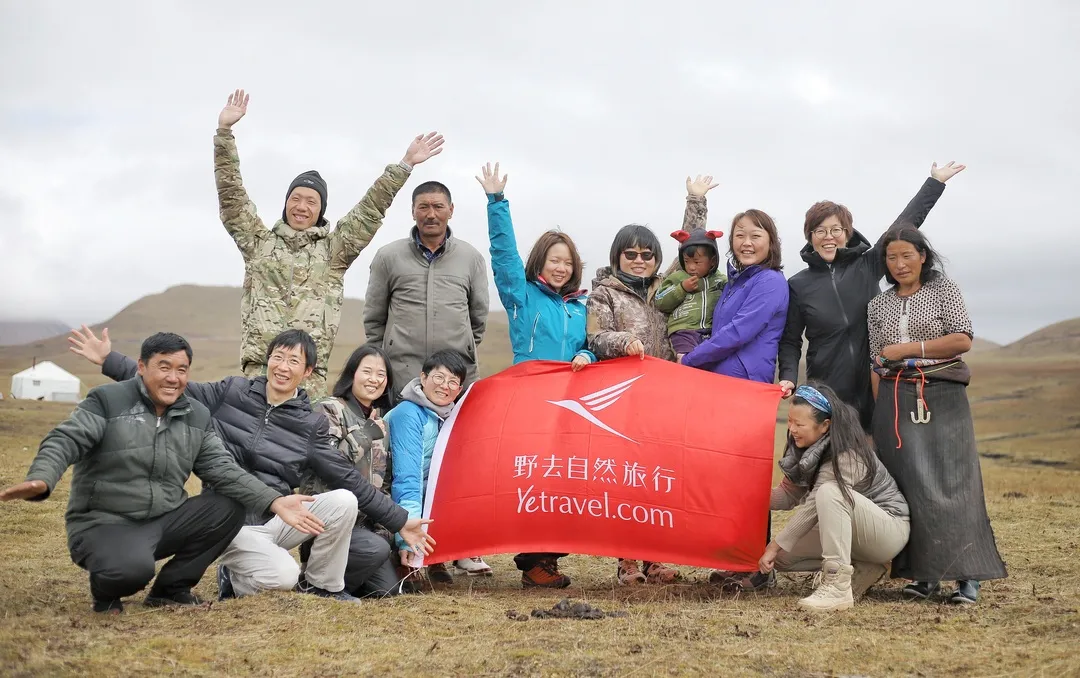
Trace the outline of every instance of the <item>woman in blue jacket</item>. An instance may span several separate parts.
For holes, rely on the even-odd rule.
[[[586,347],[586,316],[585,291],[579,289],[583,266],[575,245],[569,237],[557,231],[546,231],[534,244],[525,263],[519,255],[508,203],[503,194],[508,176],[499,177],[499,166],[488,163],[477,178],[487,194],[487,210],[492,268],[498,293],[509,319],[509,331],[515,364],[530,360],[570,361],[576,371],[597,359]],[[522,584],[526,587],[564,588],[570,585],[570,578],[558,571],[558,558],[567,554],[545,553],[527,553],[515,555],[515,564],[522,573]]]

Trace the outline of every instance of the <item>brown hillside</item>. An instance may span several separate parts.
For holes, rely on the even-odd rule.
[[[972,344],[972,349],[968,352],[969,354],[989,352],[990,351],[995,351],[1003,347],[1002,345],[987,339],[975,337]]]
[[[1080,358],[1080,318],[1075,318],[1048,326],[1030,334],[1013,343],[1006,346],[1000,351],[1004,355],[1021,358],[1032,357],[1038,358],[1063,357]]]
[[[107,321],[91,326],[97,332],[108,326],[114,349],[135,356],[142,340],[156,331],[173,331],[187,338],[192,344],[195,354],[192,371],[194,379],[207,380],[237,373],[239,368],[240,310],[241,289],[237,287],[219,287],[182,285],[136,300]],[[69,352],[66,334],[0,350],[0,389],[7,391],[10,375],[30,365],[33,359],[53,361],[82,379],[88,387],[104,382],[96,367]],[[512,360],[505,312],[492,310],[487,332],[479,351],[481,372],[485,375],[504,369]],[[338,337],[331,358],[331,373],[337,372],[353,349],[364,341],[362,318],[363,300],[346,298]]]
[[[55,320],[12,321],[0,321],[0,346],[15,346],[59,335],[65,333],[69,328],[62,322]]]

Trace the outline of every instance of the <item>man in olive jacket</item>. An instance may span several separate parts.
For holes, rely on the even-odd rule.
[[[443,137],[434,132],[414,137],[400,163],[388,165],[357,205],[338,221],[332,232],[324,216],[327,208],[327,184],[313,169],[297,176],[289,186],[280,220],[267,230],[243,185],[232,126],[246,114],[249,96],[239,89],[229,97],[226,107],[221,111],[214,140],[214,162],[221,220],[243,256],[245,268],[244,290],[241,312],[242,337],[241,368],[249,379],[262,375],[266,366],[266,349],[271,339],[286,329],[302,329],[316,340],[318,356],[316,367],[303,386],[315,400],[324,396],[327,365],[342,315],[344,274],[377,232],[393,199],[411,175],[413,167],[442,152]]]
[[[72,414],[45,437],[25,481],[0,492],[0,500],[43,500],[50,495],[69,466],[75,465],[66,517],[69,550],[73,561],[89,572],[94,611],[119,613],[123,608],[121,599],[142,590],[154,577],[156,560],[172,556],[159,574],[144,603],[151,606],[202,603],[191,591],[208,567],[232,541],[244,522],[243,504],[257,510],[270,510],[298,530],[317,535],[324,526],[302,503],[313,499],[302,495],[282,496],[237,465],[213,429],[208,408],[184,396],[192,351],[186,340],[175,334],[159,332],[142,343],[137,378],[93,388]],[[183,486],[193,471],[204,482],[213,483],[218,493],[188,497]]]
[[[412,195],[412,214],[415,224],[409,236],[381,247],[372,260],[364,310],[364,325],[367,342],[382,348],[390,359],[394,383],[402,386],[419,376],[424,361],[437,350],[452,349],[466,355],[470,366],[464,387],[477,378],[477,351],[485,331],[489,307],[487,265],[482,255],[468,243],[453,237],[449,224],[454,208],[449,189],[439,182],[431,181],[417,186]]]

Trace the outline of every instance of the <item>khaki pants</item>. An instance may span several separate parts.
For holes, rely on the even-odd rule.
[[[853,504],[848,504],[836,482],[826,482],[817,488],[815,499],[819,523],[797,542],[790,552],[783,552],[777,557],[775,565],[778,571],[815,571],[821,569],[823,560],[836,560],[848,565],[857,562],[888,564],[906,545],[910,530],[908,519],[891,516],[867,498],[852,490]]]
[[[311,375],[300,385],[307,393],[310,401],[314,403],[326,397],[326,378],[317,372],[313,371]],[[250,379],[266,375],[266,365],[257,363],[247,363],[243,370],[244,376]]]
[[[349,490],[339,489],[315,496],[315,500],[306,507],[325,524],[325,532],[315,537],[295,530],[276,516],[264,525],[243,527],[221,555],[220,563],[228,568],[235,593],[238,597],[266,590],[291,590],[296,586],[301,569],[289,550],[313,538],[310,558],[305,569],[305,578],[311,585],[334,592],[344,589],[344,577],[349,556],[350,541],[357,514],[357,499]]]

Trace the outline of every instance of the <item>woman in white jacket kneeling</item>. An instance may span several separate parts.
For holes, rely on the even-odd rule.
[[[844,404],[831,388],[816,382],[796,388],[789,412],[787,448],[779,464],[785,479],[771,491],[770,509],[797,511],[769,544],[759,563],[761,571],[822,571],[819,588],[797,604],[804,609],[819,611],[845,610],[853,606],[854,601],[885,574],[889,561],[904,548],[910,532],[908,504],[895,482],[876,455],[860,425],[858,414],[850,405]]]

